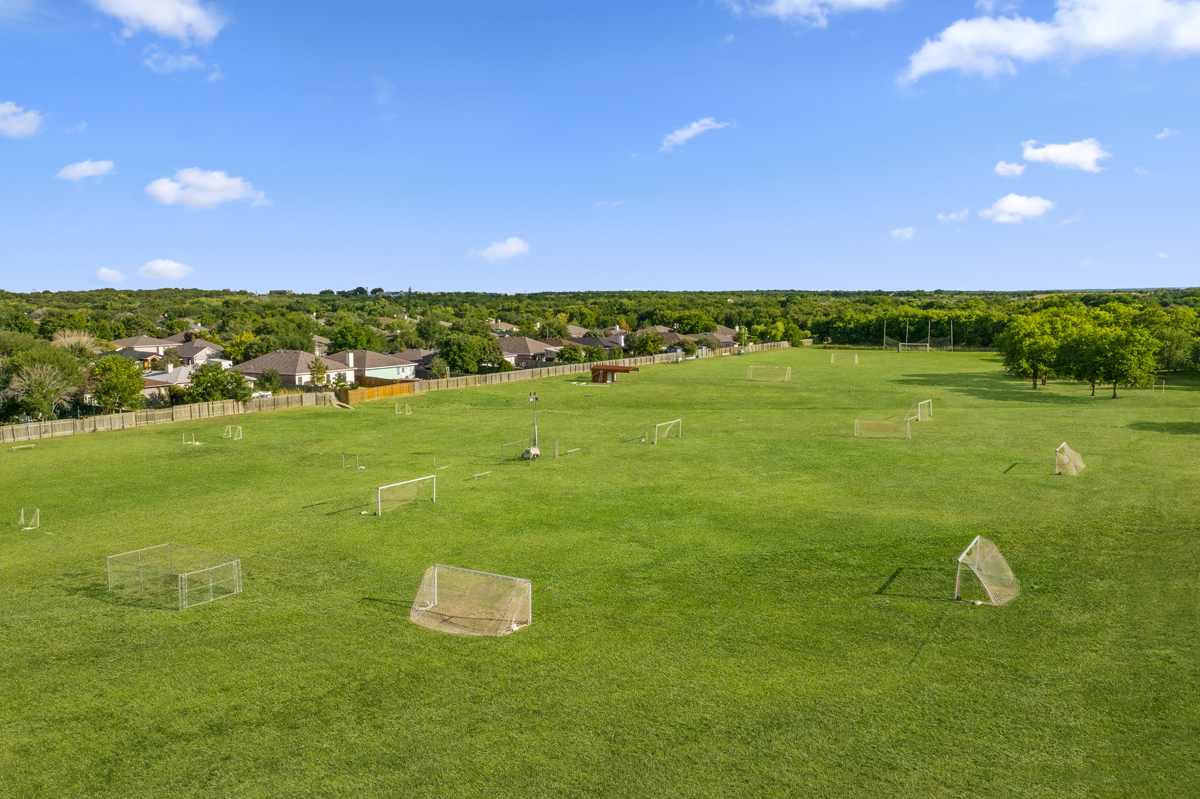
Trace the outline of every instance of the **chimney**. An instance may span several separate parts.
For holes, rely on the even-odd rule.
[[[354,367],[354,351],[347,351],[347,365],[350,369]]]
[[[171,374],[176,366],[172,363],[168,363],[166,371],[167,371],[167,374]]]

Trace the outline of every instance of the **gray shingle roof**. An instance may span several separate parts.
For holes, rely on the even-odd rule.
[[[342,363],[304,351],[294,350],[278,350],[232,367],[245,373],[260,374],[269,369],[273,369],[281,375],[292,376],[311,373],[309,365],[315,358],[326,365],[328,373],[353,373],[351,369]]]
[[[545,353],[545,345],[538,341],[527,337],[509,336],[499,340],[502,351],[507,354],[518,355],[539,355]]]
[[[172,341],[154,338],[143,335],[115,340],[111,343],[120,347],[134,347],[145,346],[168,347],[175,346],[176,342]]]
[[[331,354],[327,357],[343,364],[347,363],[346,353],[353,353],[354,359],[354,368],[361,368],[366,369],[405,366],[415,365],[415,361],[405,359],[397,355],[387,355],[368,350],[351,350]]]

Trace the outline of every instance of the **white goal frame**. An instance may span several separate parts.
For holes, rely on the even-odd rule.
[[[196,441],[194,433],[181,433],[182,443],[185,445],[202,445],[202,442]]]
[[[1080,470],[1087,467],[1082,460],[1082,456],[1077,452],[1071,449],[1065,441],[1056,448],[1054,456],[1054,475],[1064,474],[1060,460],[1059,454],[1064,453],[1063,457],[1069,459],[1072,454],[1079,460],[1079,468],[1074,470],[1077,475]]]
[[[661,437],[664,441],[671,436],[674,425],[678,425],[677,433],[675,437],[682,439],[682,419],[677,419],[655,425],[654,432],[654,439],[653,444],[657,444]],[[666,431],[660,437],[659,430],[663,427],[667,427]]]
[[[432,501],[436,503],[436,475],[427,476],[378,487],[376,490],[376,516],[382,516],[382,502],[383,492],[387,489],[394,488],[399,486],[417,483],[427,480],[432,481],[433,491]]]
[[[407,404],[397,403],[395,407],[395,413],[398,415],[411,415],[412,413],[410,406]]]
[[[242,427],[240,426],[227,425],[222,439],[241,440],[243,437]]]
[[[761,382],[791,382],[791,367],[763,366],[748,366],[746,381]],[[756,378],[754,375],[754,369],[765,370],[773,370],[782,371],[783,375],[780,379],[760,378]]]
[[[902,342],[898,344],[898,352],[909,351],[921,351],[930,352],[930,344],[926,342],[918,343],[906,343]]]
[[[911,425],[910,420],[892,419],[881,419],[857,417],[854,420],[854,437],[902,438],[907,439],[911,439]],[[867,431],[869,425],[859,424],[865,422],[872,422],[885,423],[896,426],[896,435],[878,435]],[[903,427],[903,435],[899,434],[901,424]]]
[[[957,559],[955,590],[954,601],[961,601],[961,582],[962,570],[965,566],[976,575],[990,600],[987,604],[1000,606],[1019,596],[1019,582],[996,545],[989,539],[977,535]],[[984,604],[981,600],[974,604]]]
[[[532,583],[527,579],[435,564],[426,569],[410,610],[410,621],[426,628],[450,634],[496,636],[507,635],[532,624]],[[446,612],[438,612],[439,597],[446,607]],[[490,610],[495,616],[480,615]],[[439,574],[444,572],[443,579],[439,582]],[[494,600],[488,609],[488,599]],[[440,597],[439,590],[448,595]],[[479,603],[472,607],[472,600]]]
[[[836,358],[840,355],[845,356],[853,356],[853,364],[857,365],[859,362],[857,353],[843,352],[832,352],[830,363],[835,365],[837,362]]]
[[[1152,387],[1152,391],[1156,391],[1161,389],[1161,392],[1165,394],[1166,386],[1166,379],[1156,379]]]
[[[176,593],[176,605],[179,610],[210,602],[242,592],[240,559],[174,543],[160,545],[106,557],[108,591],[114,589],[114,573],[135,571],[139,591],[144,591],[147,580]],[[177,559],[182,563],[199,560],[200,569],[175,566]]]
[[[32,507],[22,507],[20,511],[19,525],[25,530],[31,530],[40,528],[40,509]]]
[[[910,407],[905,416],[905,420],[926,421],[933,418],[933,404],[931,399],[917,402]]]

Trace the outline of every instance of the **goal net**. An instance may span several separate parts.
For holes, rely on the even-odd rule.
[[[758,382],[791,382],[791,367],[757,366],[749,366],[747,374],[747,380]]]
[[[241,440],[243,436],[241,426],[226,426],[223,439]]]
[[[26,507],[22,507],[20,513],[19,524],[25,530],[32,530],[40,527],[40,511],[38,508]]]
[[[989,539],[977,536],[958,558],[955,591],[955,600],[962,599],[962,579],[964,566],[977,578],[988,596],[988,604],[1000,606],[1014,599],[1019,593],[1019,582],[994,543]],[[976,600],[976,604],[983,604],[982,600]]]
[[[512,460],[519,460],[523,458],[525,451],[534,445],[534,439],[530,438],[505,443],[500,446],[501,462]]]
[[[905,342],[899,343],[898,350],[902,352],[905,351],[924,351],[928,352],[930,349],[930,345],[928,341],[924,341],[922,342]]]
[[[833,352],[831,355],[831,364],[846,363],[858,364],[858,353],[845,353]]]
[[[1080,454],[1074,451],[1068,446],[1065,441],[1056,449],[1055,456],[1055,474],[1063,474],[1073,476],[1078,475],[1085,467]]]
[[[373,510],[376,516],[418,501],[428,500],[436,504],[436,476],[428,476],[379,487],[375,491],[366,501],[371,510],[363,510],[361,514],[366,515]]]
[[[239,559],[173,543],[169,543],[107,557],[108,590],[124,594],[135,601],[160,606],[175,607],[180,610],[240,593],[242,589]]]
[[[926,400],[912,404],[905,415],[904,420],[926,421],[933,418],[933,411],[932,400]]]
[[[410,611],[410,621],[429,629],[452,634],[498,636],[513,632],[531,623],[531,581],[524,579],[439,565],[434,565],[426,570]]]
[[[356,454],[342,454],[342,468],[352,468],[358,470],[362,470],[366,468],[360,465],[359,460],[359,456]]]
[[[678,438],[682,438],[682,423],[681,419],[676,419],[671,421],[655,425],[653,443],[657,444],[660,440],[664,440],[673,436]]]
[[[909,439],[911,435],[909,420],[891,419],[854,418],[854,437],[891,437]]]

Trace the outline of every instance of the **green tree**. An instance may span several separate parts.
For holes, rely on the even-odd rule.
[[[183,365],[178,348],[171,347],[165,349],[159,363],[159,369],[164,370],[169,366],[177,367]]]
[[[1037,316],[1015,317],[1007,329],[997,339],[1006,370],[1021,377],[1031,377],[1033,389],[1037,388],[1039,379],[1050,375],[1053,367],[1058,359],[1057,352],[1058,341],[1046,320]]]
[[[567,338],[569,333],[566,322],[558,317],[552,317],[541,324],[540,332],[542,338]]]
[[[449,330],[482,338],[487,338],[492,336],[490,324],[480,319],[467,318],[469,319],[460,319],[454,322]]]
[[[1095,396],[1096,385],[1104,378],[1104,364],[1107,341],[1113,331],[1090,324],[1083,324],[1066,330],[1060,340],[1057,348],[1054,369],[1056,374],[1091,384],[1091,395]]]
[[[1144,329],[1114,330],[1108,337],[1103,357],[1103,383],[1113,385],[1112,399],[1118,399],[1117,389],[1120,384],[1132,387],[1147,386],[1153,382],[1157,365],[1155,355],[1162,344]]]
[[[247,349],[257,338],[254,334],[248,331],[244,331],[235,334],[230,337],[224,349],[224,354],[229,358],[236,362],[240,362],[246,359],[246,353]]]
[[[231,400],[248,401],[253,390],[242,373],[235,369],[224,369],[218,364],[205,364],[193,370],[191,377],[191,385],[186,389],[185,396],[188,402],[207,402],[223,400]]]
[[[458,332],[450,332],[443,338],[438,354],[452,371],[470,373],[476,373],[479,367],[481,352],[480,341],[477,337]]]
[[[310,373],[312,385],[324,385],[328,369],[326,365],[320,357],[314,357],[310,362],[308,366]]]
[[[437,349],[442,339],[448,332],[448,328],[440,323],[445,320],[442,315],[434,312],[429,312],[419,321],[416,327],[416,334],[420,337],[426,349]]]
[[[67,377],[53,364],[35,362],[22,367],[7,380],[7,384],[0,393],[2,397],[19,403],[27,413],[40,419],[52,418],[58,408],[66,407],[70,404],[75,392],[75,388]]]
[[[632,355],[641,356],[658,354],[665,344],[663,336],[653,329],[646,329],[636,333],[627,339],[626,343]]]
[[[1160,328],[1153,334],[1162,343],[1156,355],[1159,369],[1165,370],[1176,371],[1187,369],[1194,365],[1197,352],[1197,342],[1184,330],[1176,328]]]
[[[562,347],[555,360],[565,363],[571,364],[584,362],[586,358],[583,348],[576,344],[572,343],[568,343]]]
[[[145,398],[141,393],[145,387],[142,377],[142,370],[136,362],[118,355],[110,355],[99,359],[91,369],[91,377],[95,385],[93,396],[103,410],[114,412],[126,409],[135,409],[144,407]]]
[[[716,321],[701,311],[686,311],[678,315],[676,322],[678,332],[685,334],[692,334],[716,331],[718,325]]]
[[[385,338],[371,328],[355,325],[341,325],[329,334],[329,352],[340,352],[348,350],[366,350],[383,353],[389,351],[391,347]]]
[[[257,381],[257,386],[259,390],[275,393],[279,392],[282,388],[282,380],[277,370],[273,369],[264,370]]]
[[[449,374],[449,367],[445,359],[439,356],[435,356],[430,363],[429,370],[437,377],[447,377]]]
[[[604,347],[597,345],[590,345],[583,349],[587,362],[596,362],[603,361],[608,359],[608,354]]]
[[[689,338],[686,338],[679,341],[678,344],[687,356],[694,356],[698,348],[697,342]]]

